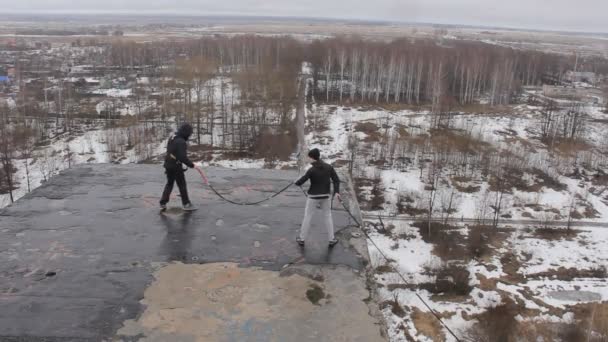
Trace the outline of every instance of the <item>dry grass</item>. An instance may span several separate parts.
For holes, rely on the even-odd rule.
[[[445,300],[449,298],[453,299],[455,297],[461,298],[468,295],[473,289],[469,284],[470,278],[470,272],[464,267],[453,265],[447,265],[437,271],[435,283],[427,283],[419,284],[419,288],[424,289],[435,295],[439,295],[440,299]]]
[[[446,340],[441,324],[438,321],[432,314],[427,312],[423,312],[417,308],[413,308],[413,312],[411,316],[412,320],[417,331],[419,335],[423,335],[437,342],[441,342]]]
[[[544,187],[551,189],[558,192],[567,190],[568,189],[567,185],[560,182],[556,179],[549,175],[545,172],[536,168],[529,170],[528,172],[534,175],[536,178],[537,183],[531,186],[531,192],[538,192]]]
[[[519,137],[510,137],[512,136],[504,138],[505,143],[509,144],[507,145],[519,144],[523,147],[525,151],[529,151],[531,153],[536,153],[537,151],[534,144],[530,140]]]
[[[420,208],[415,206],[415,201],[409,196],[400,192],[397,199],[396,207],[399,214],[405,214],[413,217],[425,215],[428,213],[428,210],[424,208]]]
[[[506,299],[504,304],[489,309],[485,312],[476,316],[478,323],[469,330],[468,336],[472,341],[479,342],[514,342],[518,341],[517,330],[518,323],[515,318],[519,311],[518,307],[511,299]]]
[[[602,172],[593,176],[593,177],[591,180],[592,184],[595,186],[608,186],[608,175]]]
[[[518,283],[523,281],[523,276],[518,272],[522,265],[522,263],[519,259],[513,252],[508,252],[502,256],[500,260],[502,265],[503,271],[506,275],[505,280],[514,283]]]
[[[534,229],[533,233],[535,237],[543,239],[552,241],[556,241],[566,239],[570,240],[578,235],[580,231],[574,229],[554,228],[544,227],[540,228]]]
[[[218,159],[227,160],[240,160],[246,158],[252,158],[255,156],[251,153],[246,151],[226,151],[221,154],[218,158]]]
[[[537,316],[540,312],[526,310],[523,303],[516,303],[507,298],[503,298],[504,304],[490,309],[485,313],[471,317],[479,321],[468,332],[466,337],[471,341],[478,342],[533,342],[542,341],[583,342],[587,341],[598,342],[608,342],[608,303],[601,303],[581,304],[569,307],[564,310],[575,314],[575,323],[570,324],[541,321],[532,321],[527,320]],[[548,314],[560,316],[565,312],[550,310]],[[519,314],[526,320],[518,321],[514,318]]]
[[[464,134],[460,131],[448,129],[433,129],[430,131],[431,137],[431,144],[438,150],[442,150],[466,153],[480,153],[489,152],[493,150],[492,144],[476,139],[470,135]]]
[[[267,162],[284,161],[289,160],[297,145],[297,136],[293,128],[288,130],[279,132],[270,129],[266,129],[261,132],[253,146],[255,146],[253,151],[255,155],[260,158],[264,158]]]
[[[372,180],[364,178],[355,178],[354,181],[357,198],[363,210],[380,210],[383,208],[384,200],[384,192],[379,178]],[[370,192],[371,198],[368,200],[365,196],[366,191],[362,187],[372,187]]]
[[[398,301],[396,294],[392,300],[388,300],[381,303],[380,302],[380,307],[381,309],[390,308],[391,312],[395,315],[402,318],[406,316],[406,312],[405,311]]]
[[[586,202],[583,206],[584,206],[584,210],[582,214],[583,217],[586,218],[599,218],[600,216],[599,212],[595,209],[591,203]]]
[[[492,106],[485,104],[472,103],[474,104],[456,105],[454,108],[455,111],[461,112],[469,114],[478,114],[482,115],[495,114],[510,114],[515,112],[513,106]]]
[[[462,183],[470,183],[472,180],[472,178],[459,176],[455,176],[451,178],[451,182],[452,184],[459,192],[464,193],[475,193],[480,191],[481,187],[476,185],[464,184]]]
[[[574,156],[578,153],[591,150],[593,146],[584,141],[577,139],[558,139],[553,142],[553,151],[561,154],[565,156]]]
[[[491,291],[495,290],[498,282],[498,280],[494,278],[487,278],[483,275],[477,274],[477,279],[478,279],[480,283],[479,288],[484,291]]]
[[[576,325],[569,325],[557,323],[545,322],[531,322],[526,321],[518,323],[517,333],[519,336],[519,340],[523,342],[537,342],[541,340],[544,341],[549,341],[576,342],[584,341],[575,331],[577,327]]]
[[[503,170],[501,176],[494,175],[490,175],[488,182],[490,191],[499,191],[503,190],[507,193],[511,193],[513,188],[525,192],[541,192],[543,188],[548,188],[558,192],[567,190],[567,185],[560,182],[543,171],[536,168],[525,170],[511,167]],[[531,184],[527,184],[524,176],[526,172],[534,176],[534,182]]]
[[[366,134],[366,139],[365,137],[364,142],[376,142],[380,141],[381,135],[379,128],[376,124],[369,122],[360,122],[356,124],[354,128],[356,132],[361,132]]]
[[[425,110],[428,106],[414,105],[395,103],[379,103],[374,105],[373,109],[381,109],[387,111],[400,111],[404,110],[419,111]]]
[[[469,227],[469,230],[467,238],[469,253],[470,256],[477,260],[489,260],[493,256],[497,249],[501,248],[508,235],[508,231],[488,226],[477,225]]]
[[[393,273],[394,272],[392,267],[388,265],[381,265],[375,268],[375,272],[376,274],[380,274]]]
[[[548,278],[556,280],[569,281],[579,278],[589,278],[604,279],[608,277],[607,269],[603,266],[592,269],[585,269],[567,268],[561,267],[556,270],[551,270],[544,272],[532,274],[528,274],[527,278],[532,279],[539,279]]]
[[[437,222],[431,222],[430,231],[428,223],[419,221],[412,224],[414,227],[418,228],[420,235],[425,242],[434,244],[433,253],[445,261],[460,260],[467,260],[471,258],[466,245],[466,238],[457,230],[458,228],[453,226],[447,225]]]
[[[571,307],[571,309],[574,313],[576,319],[580,322],[577,325],[581,331],[578,332],[586,338],[588,337],[590,342],[604,342],[608,341],[608,303],[597,303],[581,304]]]

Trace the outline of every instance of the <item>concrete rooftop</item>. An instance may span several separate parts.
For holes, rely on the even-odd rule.
[[[165,179],[161,167],[149,165],[86,165],[66,171],[0,213],[0,341],[333,341],[384,341],[375,309],[366,281],[367,252],[364,241],[351,235],[357,229],[344,211],[333,211],[341,243],[328,250],[323,227],[313,227],[306,248],[300,249],[294,241],[303,215],[304,195],[295,186],[272,200],[257,206],[235,206],[222,201],[204,187],[197,173],[191,171],[187,174],[191,198],[201,209],[190,214],[173,207],[165,214],[159,214],[157,201]],[[242,201],[264,198],[296,178],[295,171],[235,170],[212,168],[207,171],[213,185],[228,197]],[[177,196],[169,205],[177,206],[180,202]]]

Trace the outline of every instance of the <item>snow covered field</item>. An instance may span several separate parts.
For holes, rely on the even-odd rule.
[[[426,221],[430,197],[429,184],[432,156],[428,151],[441,149],[430,137],[432,114],[424,112],[319,105],[307,110],[307,142],[310,147],[319,147],[328,160],[347,170],[353,162],[353,174],[362,208],[368,217],[383,215],[384,221],[372,220],[378,229],[369,229],[373,242],[368,243],[383,312],[388,324],[391,341],[455,341],[419,298],[431,306],[461,340],[492,341],[500,335],[499,321],[509,325],[510,335],[531,337],[525,341],[575,341],[569,337],[577,327],[583,325],[596,336],[607,336],[608,331],[591,313],[604,317],[608,298],[606,266],[608,262],[608,228],[589,226],[569,230],[544,227],[550,221],[602,223],[608,220],[608,202],[601,176],[591,175],[605,166],[602,144],[606,129],[602,113],[594,107],[587,108],[586,150],[560,154],[538,139],[539,108],[523,105],[514,108],[514,113],[480,115],[460,113],[452,118],[451,130],[439,133],[464,135],[471,149],[447,148],[442,151],[461,155],[448,160],[462,161],[462,155],[471,154],[508,155],[506,166],[517,165],[525,169],[502,195],[500,217],[503,222],[496,228],[490,227],[497,191],[479,164],[461,167],[459,163],[441,165],[434,191],[432,216],[445,220],[448,200],[451,220],[449,226],[435,225],[429,232]],[[395,273],[394,268],[406,278],[407,284]],[[460,144],[461,140],[451,139],[447,144]]]
[[[310,132],[307,137],[310,146],[319,146],[329,161],[343,164],[349,161],[349,138],[357,141],[354,163],[360,166],[352,176],[377,180],[384,196],[383,206],[372,214],[399,215],[399,196],[407,196],[417,209],[424,210],[428,199],[428,191],[424,189],[428,184],[432,141],[426,141],[430,129],[428,112],[413,112],[408,110],[392,111],[373,109],[322,106],[312,110],[307,122]],[[550,153],[542,143],[534,138],[537,121],[533,114],[534,108],[517,108],[524,113],[513,115],[488,115],[462,114],[454,118],[453,131],[467,135],[470,144],[488,144],[487,150],[489,155],[509,154],[525,163],[528,169],[537,169],[536,173],[523,171],[521,183],[503,195],[501,215],[509,219],[561,220],[568,217],[571,203],[576,198],[576,208],[586,221],[608,222],[608,200],[605,186],[594,186],[591,175],[586,181],[565,175],[577,167],[582,168],[583,157],[595,158],[593,164],[599,168],[607,163],[605,158],[597,153],[593,155],[586,151],[574,155],[557,155]],[[491,201],[494,195],[482,170],[476,170],[469,166],[465,170],[449,165],[442,165],[440,172],[441,180],[437,186],[437,204],[455,188],[451,216],[455,218],[488,219],[480,216],[481,199]],[[589,124],[588,142],[600,148],[607,124]],[[465,153],[455,148],[446,153],[476,155],[475,149]],[[591,120],[603,114],[590,110]],[[361,186],[362,190],[370,196],[371,186]],[[595,211],[582,214],[590,204]],[[370,129],[374,132],[370,134],[361,131]],[[371,126],[360,128],[362,124]]]
[[[373,245],[369,245],[373,266],[378,270],[375,277],[379,285],[379,295],[381,302],[388,303],[395,300],[406,310],[402,313],[385,304],[383,311],[387,320],[392,341],[409,341],[408,337],[420,341],[455,341],[440,325],[429,331],[419,319],[423,312],[432,320],[426,307],[416,294],[423,298],[433,309],[445,318],[444,322],[460,337],[470,337],[470,330],[479,321],[487,319],[483,314],[489,309],[508,303],[514,303],[519,310],[516,316],[517,322],[558,323],[571,324],[582,318],[574,307],[581,304],[608,302],[608,284],[604,266],[608,261],[608,228],[585,228],[571,239],[548,240],[536,237],[533,230],[516,229],[508,233],[501,245],[486,257],[472,260],[443,260],[433,252],[437,244],[425,242],[418,229],[407,222],[386,220],[384,224],[391,227],[391,235],[374,232],[370,233],[374,242],[392,261],[390,265],[396,268],[407,279],[407,285],[390,269],[386,268],[387,263]],[[465,285],[470,286],[470,292],[449,295],[438,293],[429,285],[445,279],[434,272],[445,268],[451,263],[458,263],[467,271]],[[462,228],[453,233],[466,237],[468,228]],[[505,256],[512,254],[515,259],[511,264]]]

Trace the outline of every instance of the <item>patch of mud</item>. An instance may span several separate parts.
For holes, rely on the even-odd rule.
[[[309,301],[315,305],[319,305],[320,301],[325,298],[325,294],[322,288],[316,284],[312,284],[310,288],[306,291],[306,297],[307,297]]]

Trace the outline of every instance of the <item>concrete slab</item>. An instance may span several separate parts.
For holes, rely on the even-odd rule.
[[[62,174],[0,213],[0,341],[35,341],[167,340],[166,334],[193,341],[238,341],[251,340],[308,341],[315,331],[326,334],[335,333],[335,340],[353,341],[364,335],[369,342],[381,337],[377,319],[361,308],[363,297],[369,297],[363,273],[367,257],[360,241],[347,241],[353,228],[348,215],[340,211],[334,211],[336,226],[344,240],[330,251],[321,227],[312,230],[311,238],[305,249],[300,249],[294,241],[303,213],[304,196],[296,186],[261,206],[233,206],[220,200],[205,187],[196,173],[188,173],[191,196],[200,209],[192,214],[173,208],[161,216],[158,212],[158,196],[165,178],[159,166],[146,165],[96,165],[77,167]],[[145,319],[170,308],[156,303],[159,299],[183,304],[190,287],[183,284],[195,281],[203,292],[213,280],[206,273],[224,277],[226,273],[236,272],[241,275],[217,289],[221,293],[249,283],[261,293],[257,297],[249,290],[240,302],[229,296],[208,306],[201,291],[183,308],[181,317],[188,321],[209,320],[215,315],[233,323],[221,326],[214,336],[198,335],[199,330],[181,328],[159,319],[156,326]],[[283,187],[298,176],[291,171],[209,169],[208,173],[214,186],[231,199],[246,201],[262,198]],[[307,303],[306,293],[312,283],[331,295],[332,300],[315,304]],[[344,328],[336,330],[329,316],[336,316],[333,322],[352,321],[364,329],[353,329],[349,336]],[[277,323],[278,315],[256,319],[256,310],[266,311],[283,311],[285,323]],[[175,290],[158,297],[154,289],[175,285]],[[272,328],[273,339],[265,339],[259,324]],[[290,297],[279,291],[292,283],[294,294]],[[240,336],[231,332],[236,325],[242,328]],[[320,277],[307,276],[311,266]],[[281,269],[289,280],[283,280],[278,273]],[[185,282],[171,282],[173,278],[183,278]],[[119,328],[130,334],[116,335]],[[172,199],[172,205],[178,206],[178,197]],[[263,293],[263,283],[268,287],[268,294]],[[242,339],[249,330],[251,339]],[[364,331],[373,331],[371,339]],[[258,299],[253,310],[248,307]]]
[[[129,321],[119,332],[120,337],[145,336],[141,341],[215,341],[230,342],[253,341],[330,341],[359,342],[381,341],[378,328],[374,326],[367,313],[369,309],[364,301],[369,295],[359,278],[350,269],[338,266],[318,269],[316,281],[295,273],[284,277],[278,272],[266,271],[253,268],[241,268],[234,264],[215,263],[203,265],[173,264],[163,268],[157,273],[155,282],[146,290],[143,302],[146,306],[145,313],[135,321]]]

